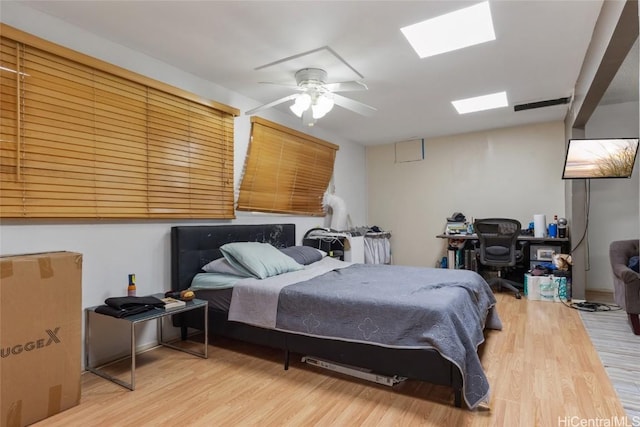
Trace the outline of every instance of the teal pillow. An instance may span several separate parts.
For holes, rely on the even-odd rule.
[[[240,276],[221,273],[198,273],[193,277],[191,284],[190,289],[194,290],[213,289],[224,289],[233,287],[235,283],[245,278]]]
[[[303,269],[304,267],[296,262],[293,258],[283,253],[271,245],[266,243],[252,242],[236,242],[223,245],[220,249],[226,260],[236,269],[250,274],[251,276],[262,279],[284,273]]]

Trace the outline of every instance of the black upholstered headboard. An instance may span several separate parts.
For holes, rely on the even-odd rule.
[[[182,290],[189,287],[194,276],[209,262],[222,256],[219,248],[226,243],[248,241],[269,243],[276,247],[286,247],[295,245],[295,224],[266,224],[262,225],[231,225],[209,226],[174,226],[171,230],[171,278],[172,290]]]

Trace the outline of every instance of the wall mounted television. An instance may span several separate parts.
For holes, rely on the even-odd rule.
[[[563,171],[562,179],[626,178],[631,178],[638,150],[639,138],[599,138],[597,139],[570,139],[568,143]]]

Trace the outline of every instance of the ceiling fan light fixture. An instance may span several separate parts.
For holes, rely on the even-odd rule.
[[[302,93],[296,98],[294,104],[290,105],[290,110],[298,117],[302,117],[302,114],[310,107],[311,103],[311,96],[307,93]]]
[[[334,101],[331,97],[326,94],[322,94],[316,98],[316,102],[311,106],[314,119],[319,119],[325,116],[332,109],[334,105]]]
[[[375,108],[334,92],[342,92],[368,90],[367,86],[360,81],[327,82],[327,72],[317,68],[306,68],[298,70],[295,74],[296,83],[295,90],[299,92],[291,94],[249,110],[245,111],[245,115],[250,115],[262,110],[282,104],[286,102],[293,101],[289,108],[293,114],[302,119],[303,124],[312,126],[316,120],[323,117],[334,108],[334,104],[362,115],[369,116],[375,112]],[[290,85],[283,85],[290,88]]]

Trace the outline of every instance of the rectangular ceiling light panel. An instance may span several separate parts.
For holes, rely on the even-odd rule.
[[[459,114],[463,114],[508,106],[506,91],[496,93],[470,98],[460,100],[452,101],[453,106],[455,107]]]
[[[420,58],[427,57],[490,41],[496,38],[493,26],[489,2],[485,1],[481,3],[415,24],[400,29]]]

